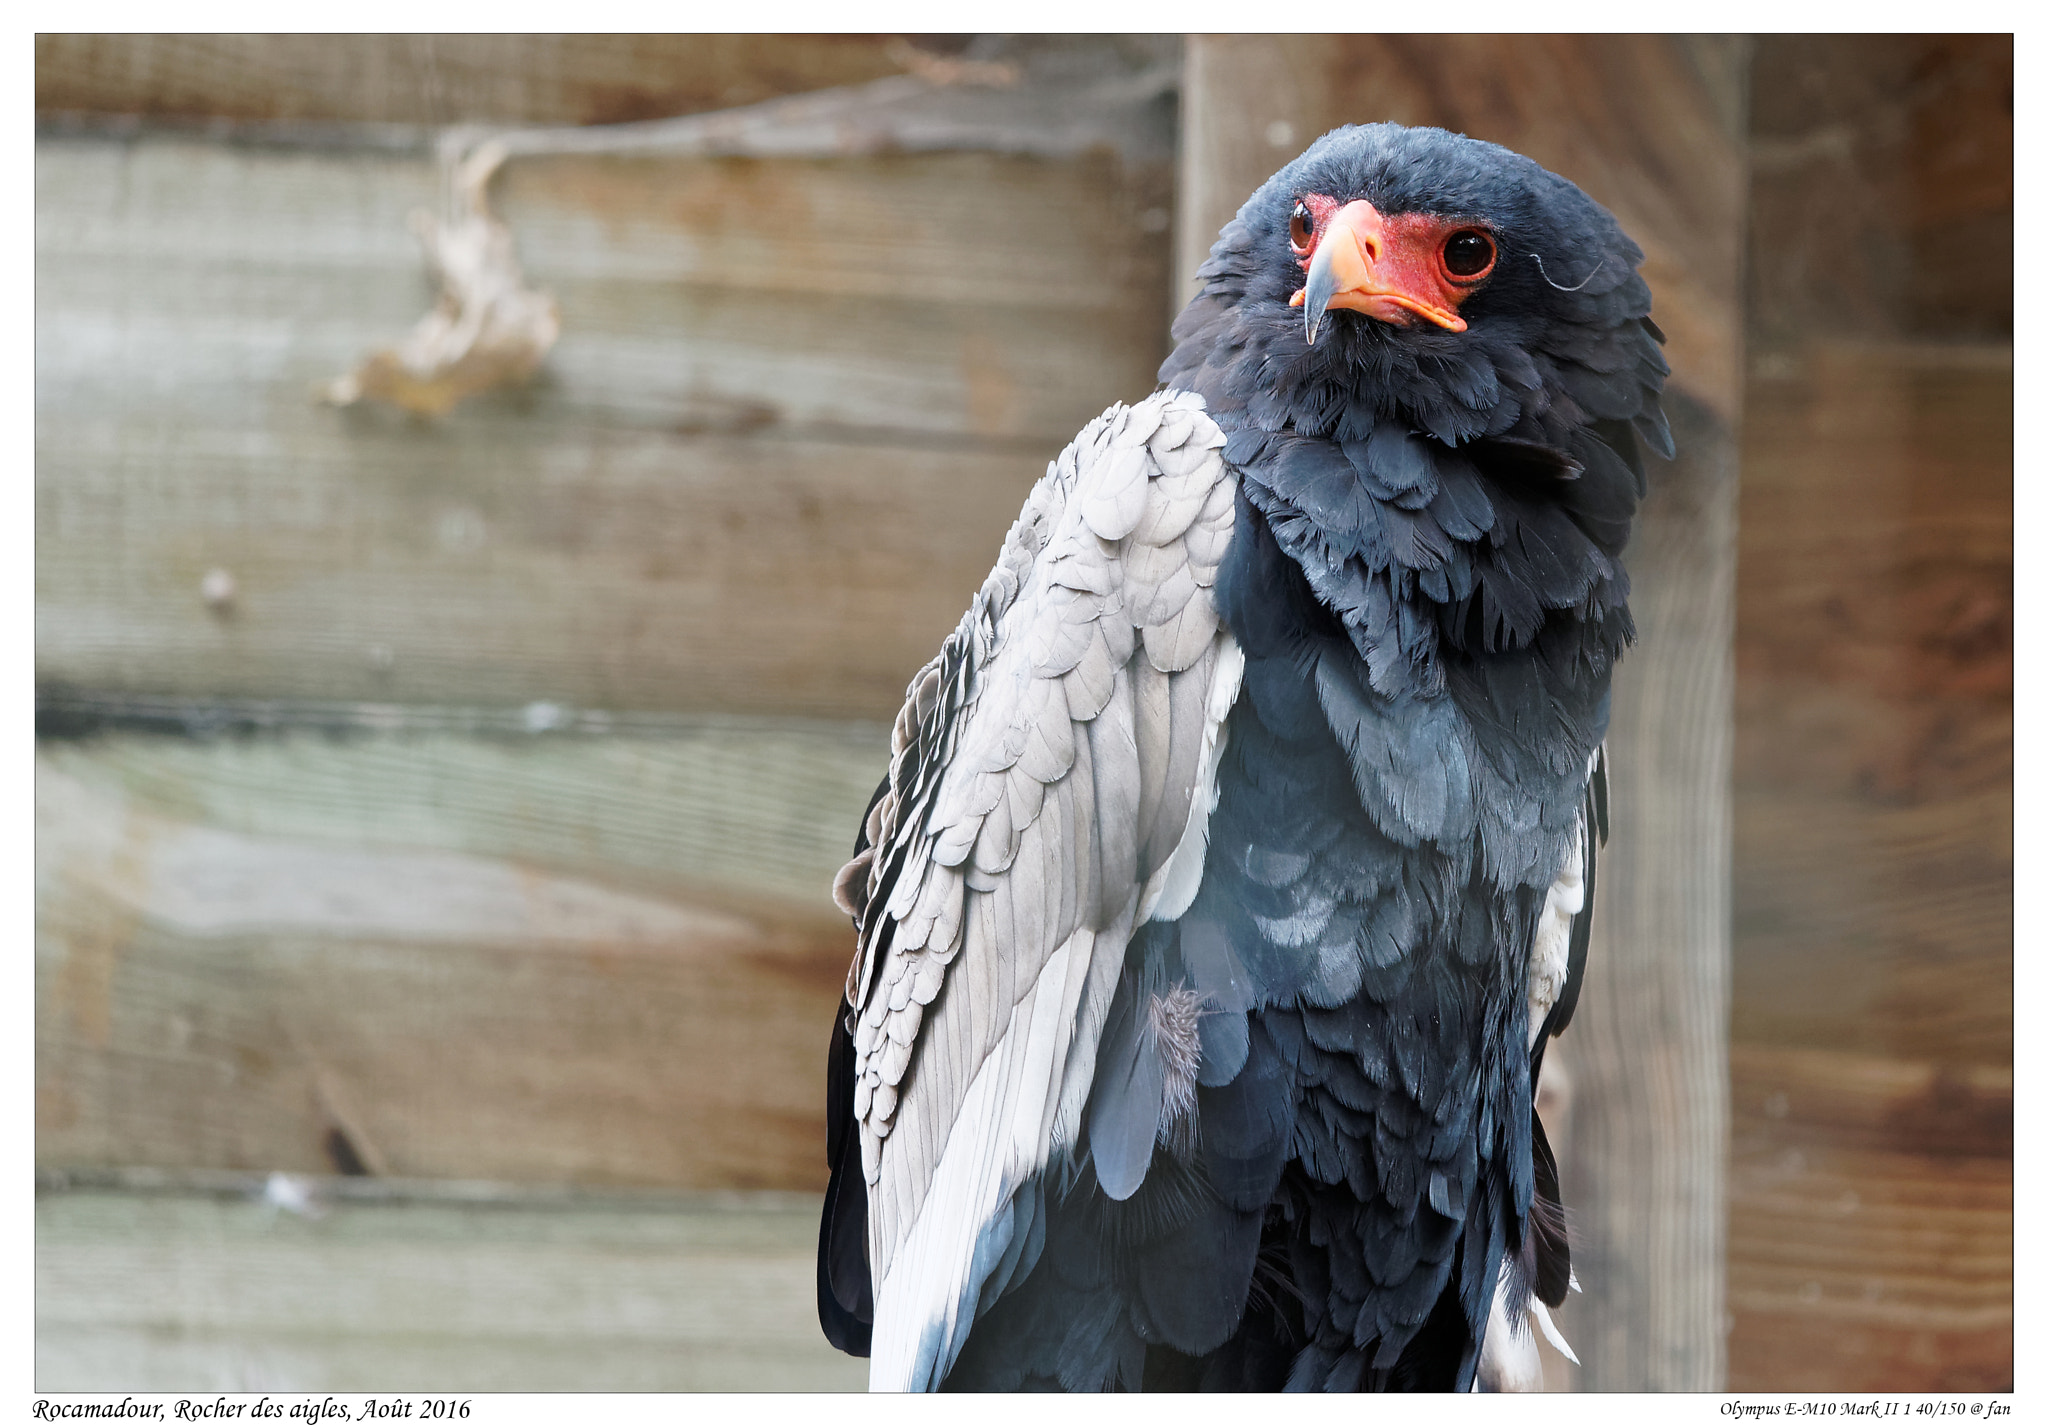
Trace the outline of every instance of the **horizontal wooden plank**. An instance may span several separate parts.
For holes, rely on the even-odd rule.
[[[208,744],[136,736],[45,746],[39,760],[36,973],[38,1160],[48,1166],[124,1164],[703,1187],[822,1186],[822,1046],[850,950],[850,933],[826,893],[884,760],[876,729],[726,729],[671,740],[231,739]]]
[[[2014,1382],[2012,1327],[1951,1330],[1818,1316],[1803,1301],[1798,1309],[1773,1311],[1756,1304],[1738,1307],[1728,1345],[1730,1390],[1806,1392],[2010,1392]]]
[[[659,735],[467,735],[419,732],[341,737],[308,732],[212,739],[125,735],[39,743],[37,775],[63,780],[101,814],[117,802],[124,810],[255,838],[348,848],[452,852],[540,867],[703,904],[728,895],[737,904],[778,901],[808,914],[830,917],[829,883],[850,851],[856,826],[888,761],[888,732],[880,725],[729,718],[673,723]]]
[[[192,120],[224,119],[268,123],[490,124],[608,125],[755,104],[775,98],[911,73],[948,85],[987,85],[1005,90],[1043,74],[1110,76],[1174,61],[1178,35],[594,34],[38,34],[36,45],[37,117],[95,113]]]
[[[1752,791],[1737,816],[1748,858],[1739,875],[1745,888],[1741,915],[1755,930],[1771,927],[1869,938],[1876,953],[1915,941],[1959,953],[1996,954],[2007,940],[2012,853],[2011,792],[2002,788],[1918,806],[1888,807],[1862,800],[1830,799],[1790,792],[1774,797]]]
[[[1832,342],[1769,353],[1758,360],[1745,418],[1742,538],[1738,593],[1733,1032],[1742,1039],[1978,1065],[2010,1063],[2012,1002],[2012,359],[2010,346]]]
[[[1762,361],[1745,415],[1743,560],[1739,574],[1739,677],[1851,684],[1883,696],[2009,696],[2011,683],[2013,389],[2010,346],[1818,345]]]
[[[1106,154],[1069,162],[965,154],[802,162],[534,159],[513,163],[499,185],[531,279],[559,296],[565,334],[535,386],[474,401],[439,423],[314,405],[311,388],[402,333],[429,301],[404,214],[434,198],[429,166],[389,155],[259,150],[154,140],[43,143],[38,164],[38,679],[47,684],[170,694],[812,712],[885,718],[978,584],[1030,484],[1074,431],[1112,400],[1149,391],[1161,349],[1166,245],[1144,229],[1158,197]],[[200,582],[216,567],[233,578],[232,604],[204,602]]]
[[[1833,1149],[1989,1160],[2010,1158],[2013,1144],[2013,1074],[2011,1065],[1933,1062],[1900,1057],[1873,1057],[1823,1050],[1784,1047],[1738,1039],[1730,1047],[1737,1144],[1748,1160],[1761,1162],[1784,1148],[1821,1146]]]
[[[1886,807],[1863,800],[1802,795],[1796,789],[1773,795],[1749,787],[1736,799],[1733,888],[1734,964],[1739,988],[1732,1009],[1732,1031],[1740,1038],[1860,1052],[1992,1064],[2011,1062],[2013,997],[2012,794],[2005,788],[1918,806]]]
[[[1818,332],[1874,338],[1916,336],[1937,342],[2010,336],[2013,330],[2013,37],[2009,34],[1830,34],[1756,35],[1750,86],[1749,350],[1796,349]],[[1960,250],[1976,255],[1968,265],[1946,260]]]
[[[45,1391],[375,1391],[860,1390],[866,1363],[831,1350],[814,1323],[816,1200],[551,1203],[317,1199],[314,1217],[245,1198],[97,1190],[39,1193],[36,1212],[36,1388]]]
[[[753,422],[1062,440],[1116,394],[1149,391],[1163,341],[1164,242],[1143,229],[1145,185],[1107,156],[1061,162],[987,154],[931,154],[824,160],[533,158],[510,163],[493,191],[532,284],[557,294],[564,328],[538,417],[625,413],[666,427],[689,422],[689,406],[740,405]],[[432,161],[373,152],[281,151],[158,137],[126,142],[45,139],[38,145],[38,408],[51,416],[116,397],[120,411],[275,422],[311,388],[402,333],[432,301],[408,213],[440,203]]]
[[[591,435],[583,449],[529,439],[511,422],[456,440],[391,429],[295,455],[289,442],[223,431],[153,450],[87,440],[40,456],[37,677],[45,685],[205,696],[599,706],[892,717],[911,675],[935,652],[993,563],[1005,531],[1044,464],[1032,456],[631,432]],[[209,605],[202,586],[214,568],[233,578],[233,604]]]
[[[1061,162],[988,154],[927,154],[820,160],[530,158],[509,165],[494,191],[532,284],[557,292],[565,320],[554,407],[651,408],[663,419],[678,393],[769,404],[774,420],[990,434],[1066,435],[1134,370],[1148,390],[1162,339],[1163,242],[1144,229],[1146,184],[1107,156]],[[40,398],[55,411],[94,379],[138,404],[174,385],[180,395],[254,415],[302,389],[272,385],[295,374],[313,382],[401,331],[427,304],[409,211],[439,203],[432,162],[380,153],[237,148],[159,136],[130,142],[44,139],[38,165],[40,356],[52,388]],[[1012,410],[974,418],[961,353],[980,341],[1019,363]],[[1068,348],[1053,355],[1030,349],[1035,332]],[[768,363],[783,385],[757,382]]]
[[[1743,796],[1800,793],[1821,802],[1843,801],[1874,809],[1921,805],[2008,789],[2012,781],[2012,706],[2009,691],[1993,694],[1874,695],[1856,685],[1792,675],[1754,675],[1738,680],[1738,782]]]
[[[1729,1245],[1730,1388],[1742,1390],[1853,1390],[2010,1389],[2012,1376],[2013,1270],[2012,1079],[2010,1069],[1943,1065],[1739,1043],[1731,1048],[1732,1108]]]
[[[753,35],[40,34],[36,44],[36,109],[275,120],[350,120],[439,124],[463,122],[608,123],[750,103],[781,94],[877,78],[901,70],[881,35]]]

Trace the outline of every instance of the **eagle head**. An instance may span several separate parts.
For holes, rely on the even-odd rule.
[[[1197,275],[1205,286],[1173,325],[1176,349],[1159,372],[1163,383],[1202,394],[1222,424],[1346,440],[1360,438],[1383,420],[1401,421],[1452,446],[1489,437],[1562,450],[1576,432],[1600,422],[1622,423],[1667,457],[1672,447],[1657,397],[1668,370],[1639,267],[1644,255],[1609,213],[1575,185],[1509,149],[1438,129],[1380,123],[1331,130],[1261,186],[1223,230]]]

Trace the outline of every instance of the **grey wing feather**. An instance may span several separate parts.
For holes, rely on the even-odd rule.
[[[1009,534],[996,567],[937,657],[913,679],[894,730],[889,781],[869,819],[871,851],[841,876],[846,901],[859,909],[859,947],[846,987],[854,1034],[854,1109],[869,1200],[868,1253],[876,1289],[872,1381],[879,1388],[928,1388],[944,1375],[981,1301],[1019,1271],[1033,1226],[1030,1181],[1076,1142],[1106,1013],[1142,899],[1189,837],[1203,757],[1213,758],[1243,661],[1216,617],[1212,589],[1234,516],[1234,483],[1222,459],[1223,436],[1194,396],[1167,391],[1093,421],[1047,470]]]

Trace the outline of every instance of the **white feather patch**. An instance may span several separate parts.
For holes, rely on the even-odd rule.
[[[1555,1324],[1545,1303],[1532,1297],[1529,1304],[1529,1314],[1541,1330],[1546,1340],[1575,1366],[1581,1364],[1574,1352]]]
[[[1240,690],[1244,668],[1244,654],[1228,631],[1219,631],[1217,662],[1206,709],[1201,758],[1185,831],[1169,858],[1148,880],[1139,902],[1138,923],[1177,920],[1191,905],[1200,887],[1207,849],[1209,819],[1217,800],[1217,768],[1228,739],[1227,718]]]
[[[1540,1391],[1542,1387],[1541,1361],[1526,1320],[1511,1322],[1507,1302],[1510,1289],[1509,1268],[1504,1264],[1489,1313],[1473,1388],[1502,1393],[1527,1393]]]
[[[869,1389],[895,1392],[932,1390],[952,1365],[975,1314],[982,1273],[976,1271],[976,1247],[983,1228],[1006,1207],[1021,1182],[1047,1165],[1051,1121],[1060,1097],[1060,1076],[1092,955],[1094,936],[1082,929],[1049,958],[1032,989],[1013,1009],[1003,1045],[979,1065],[950,1131],[913,1226],[876,1291]]]
[[[1532,946],[1528,971],[1528,1038],[1531,1049],[1541,1033],[1544,1019],[1563,991],[1569,973],[1569,954],[1573,920],[1584,908],[1585,839],[1589,830],[1582,814],[1568,861],[1547,893]]]
[[[1543,1389],[1541,1361],[1535,1346],[1536,1331],[1573,1365],[1581,1363],[1554,1322],[1545,1303],[1531,1294],[1522,1312],[1511,1314],[1507,1303],[1512,1290],[1512,1265],[1504,1263],[1497,1285],[1482,1342],[1482,1346],[1473,1388],[1506,1393],[1538,1392]]]

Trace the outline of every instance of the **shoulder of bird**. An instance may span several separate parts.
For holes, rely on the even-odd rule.
[[[1584,969],[1596,850],[1605,833],[1604,736],[1613,666],[1632,636],[1621,555],[1644,484],[1643,450],[1672,453],[1658,398],[1666,370],[1635,243],[1580,189],[1513,152],[1446,132],[1382,124],[1333,130],[1256,191],[1214,244],[1154,396],[1100,416],[1047,468],[960,625],[907,689],[888,768],[834,891],[859,932],[828,1067],[830,1182],[819,1244],[819,1316],[834,1345],[871,1356],[875,1388],[1518,1388],[1537,1378],[1533,1341],[1573,1281],[1551,1149],[1532,1103],[1548,1040],[1570,1022]]]

